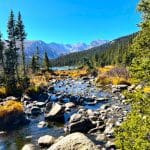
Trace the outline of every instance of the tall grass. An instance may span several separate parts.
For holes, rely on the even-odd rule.
[[[4,103],[0,105],[0,118],[3,117],[4,117],[11,114],[22,113],[23,111],[23,105],[19,102],[11,100],[10,100],[8,101],[7,101]]]
[[[105,85],[106,84],[112,84],[116,85],[121,84],[126,84],[130,85],[129,78],[129,74],[126,68],[120,67],[111,66],[107,67],[101,68],[98,70],[100,70],[99,75],[96,81],[96,83]]]

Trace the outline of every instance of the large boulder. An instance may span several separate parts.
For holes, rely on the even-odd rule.
[[[52,145],[53,143],[54,145],[55,139],[54,137],[49,135],[47,135],[40,137],[38,140],[38,145],[40,145],[42,147],[48,147]]]
[[[75,132],[77,133],[75,133],[68,135],[67,136],[63,138],[59,141],[51,146],[48,150],[98,150],[98,147],[87,137],[83,134],[81,133]]]
[[[60,122],[64,121],[64,107],[61,105],[57,103],[53,103],[51,110],[45,115],[45,118],[52,121],[59,121]]]
[[[77,132],[81,132],[86,133],[91,129],[96,127],[96,124],[93,124],[91,120],[87,118],[84,118],[79,121],[68,124],[66,128],[65,127],[65,131],[68,133],[69,132],[70,133]]]
[[[35,145],[31,144],[27,144],[23,146],[22,150],[36,150],[36,149]]]

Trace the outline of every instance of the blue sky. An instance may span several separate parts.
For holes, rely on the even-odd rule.
[[[21,11],[26,31],[28,34],[27,39],[32,40],[42,40],[49,43],[51,42],[68,43],[73,43],[84,42],[88,43],[93,40],[100,39],[111,40],[121,36],[126,35],[138,31],[138,27],[136,26],[140,21],[140,16],[136,9],[137,3],[138,5],[139,0],[0,0],[0,30],[3,34],[3,38],[7,38],[6,29],[9,14],[11,9],[15,12],[16,16],[18,11]]]

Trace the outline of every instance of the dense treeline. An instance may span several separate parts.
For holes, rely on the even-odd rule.
[[[85,51],[72,53],[64,56],[62,56],[52,61],[52,65],[55,66],[67,66],[82,65],[83,59],[85,58],[89,59],[92,63],[96,63],[96,65],[102,66],[106,65],[115,64],[120,64],[120,63],[124,64],[128,64],[128,51],[129,47],[132,43],[134,38],[137,34],[138,33],[135,33],[133,34],[119,38],[115,40],[105,44],[98,47],[93,48]]]

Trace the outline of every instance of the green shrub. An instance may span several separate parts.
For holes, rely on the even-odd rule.
[[[128,115],[127,119],[120,127],[116,129],[116,144],[118,147],[119,148],[125,150],[148,150],[150,147],[150,106],[150,95],[139,92],[136,93],[127,95],[130,100],[131,98],[132,108],[132,112]]]

